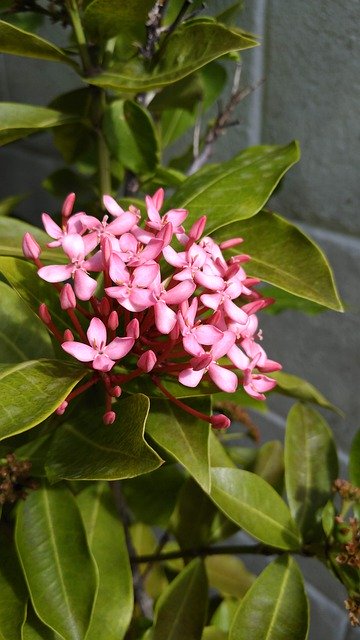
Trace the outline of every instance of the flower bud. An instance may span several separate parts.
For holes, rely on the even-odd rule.
[[[67,197],[65,199],[62,208],[62,216],[66,218],[67,218],[71,215],[75,201],[76,197],[75,193],[69,193]]]
[[[111,411],[107,411],[103,416],[103,423],[108,426],[109,425],[113,424],[116,418],[116,416],[115,412]]]
[[[112,397],[116,397],[117,398],[121,396],[122,391],[119,385],[116,385],[116,386],[109,388],[108,391]]]
[[[139,368],[146,372],[150,372],[154,367],[157,361],[156,355],[155,354],[152,350],[148,350],[141,355],[138,360],[137,365]]]
[[[74,336],[70,329],[66,329],[63,334],[64,340],[65,342],[69,342],[74,341]]]
[[[231,424],[231,422],[229,418],[222,414],[219,414],[211,416],[210,421],[211,424],[214,429],[221,430],[227,429]]]
[[[239,237],[237,238],[229,239],[220,243],[220,248],[223,250],[234,247],[243,242],[243,239]]]
[[[30,259],[37,260],[41,252],[41,248],[35,239],[31,234],[27,232],[23,237],[22,246],[23,253],[25,257]]]
[[[196,241],[200,239],[202,235],[207,221],[207,217],[206,216],[202,216],[193,224],[189,232],[189,238],[190,238]]]
[[[52,322],[51,316],[46,304],[45,303],[41,303],[39,307],[39,315],[40,319],[46,324],[48,325]]]
[[[99,307],[99,311],[102,316],[106,316],[107,317],[110,313],[110,309],[111,311],[109,300],[105,297],[103,297],[100,302]]]
[[[62,288],[60,294],[60,302],[62,310],[72,309],[76,308],[76,299],[74,291],[70,283],[66,283]]]
[[[110,313],[107,323],[107,325],[109,329],[114,331],[117,329],[119,325],[119,321],[117,312],[115,310]]]
[[[139,322],[135,317],[134,319],[130,321],[127,325],[126,330],[126,335],[127,337],[131,337],[135,339],[138,339],[140,334]]]
[[[68,405],[68,403],[65,399],[59,406],[56,410],[55,414],[56,413],[58,415],[63,415]]]

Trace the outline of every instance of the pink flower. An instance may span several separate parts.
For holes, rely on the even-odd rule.
[[[107,335],[106,328],[103,322],[98,318],[93,318],[90,323],[87,334],[89,345],[79,342],[65,342],[61,345],[64,350],[81,362],[92,363],[93,368],[100,371],[107,372],[115,365],[116,361],[122,358],[129,353],[135,342],[134,338],[128,337],[116,338],[106,345]]]
[[[221,339],[207,352],[199,345],[199,351],[197,356],[191,360],[192,367],[184,369],[179,375],[179,381],[186,386],[195,387],[199,384],[204,374],[208,372],[211,379],[221,390],[231,393],[236,390],[238,383],[238,379],[235,373],[222,366],[218,365],[216,361],[220,358],[224,356],[235,342],[235,336],[231,331],[226,331]]]
[[[107,295],[118,300],[119,304],[130,311],[137,312],[143,311],[148,308],[154,305],[156,301],[153,291],[153,286],[159,272],[159,264],[152,263],[135,268],[131,274],[125,264],[117,254],[111,254],[109,272],[112,280],[117,283],[117,286],[105,288]]]

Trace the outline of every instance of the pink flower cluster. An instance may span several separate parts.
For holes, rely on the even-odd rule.
[[[203,379],[210,379],[220,390],[230,393],[235,392],[240,381],[246,392],[255,399],[265,399],[264,393],[275,387],[275,381],[265,374],[282,368],[279,364],[269,359],[257,340],[261,339],[256,313],[273,302],[254,289],[259,280],[247,276],[243,267],[250,257],[242,253],[227,260],[223,252],[241,243],[243,239],[235,238],[219,244],[204,234],[206,216],[201,217],[186,231],[183,225],[188,213],[185,209],[172,209],[161,215],[164,192],[161,188],[154,195],[145,199],[147,215],[142,227],[140,211],[132,205],[125,212],[111,196],[104,196],[103,203],[108,214],[100,220],[83,212],[72,213],[76,194],[69,194],[64,203],[62,213],[62,227],[58,226],[47,213],[42,216],[45,229],[52,240],[47,247],[61,247],[67,259],[67,264],[44,266],[40,260],[40,247],[29,233],[23,239],[23,254],[37,263],[39,277],[58,288],[61,306],[68,314],[73,326],[62,335],[54,324],[46,305],[41,305],[39,315],[60,342],[64,351],[87,365],[93,375],[81,390],[100,380],[104,382],[106,393],[105,423],[113,423],[112,398],[120,396],[122,384],[146,372],[163,394],[185,409],[221,428],[229,427],[229,420],[224,416],[204,416],[172,396],[163,384],[162,379],[172,377],[187,387],[197,387]],[[128,373],[117,373],[112,369],[120,363],[127,368]],[[64,411],[75,390],[57,411]],[[86,319],[88,327],[85,335],[80,316]]]

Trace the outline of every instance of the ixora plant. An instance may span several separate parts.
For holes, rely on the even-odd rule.
[[[272,309],[297,308],[304,312],[342,309],[329,265],[319,248],[290,222],[263,207],[287,170],[300,158],[297,144],[252,147],[223,163],[206,165],[217,138],[230,126],[234,108],[252,88],[240,88],[240,51],[256,45],[255,39],[232,24],[239,2],[216,17],[205,16],[200,3],[178,0],[82,0],[1,2],[0,51],[68,65],[79,78],[79,88],[56,97],[48,107],[0,103],[1,144],[49,129],[66,166],[46,178],[43,186],[64,200],[59,216],[42,213],[43,231],[8,215],[22,196],[17,195],[0,203],[1,272],[0,359],[0,502],[2,506],[0,570],[0,636],[6,640],[289,640],[302,640],[308,637],[309,611],[301,570],[294,556],[314,557],[345,585],[350,623],[359,624],[360,595],[359,466],[360,438],[356,435],[350,456],[349,480],[339,479],[336,449],[328,423],[311,405],[336,410],[313,385],[287,372],[264,351],[258,315]],[[274,391],[296,399],[288,417],[284,444],[275,440],[262,445],[248,410],[266,410],[267,396]],[[68,40],[64,49],[37,34],[42,23],[60,23]],[[231,95],[215,117],[209,109],[222,92],[232,63],[235,69]],[[256,577],[240,558],[254,554],[267,556],[266,568]],[[183,140],[181,157],[173,143]]]

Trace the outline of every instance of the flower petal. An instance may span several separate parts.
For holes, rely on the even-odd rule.
[[[129,353],[133,346],[135,341],[132,337],[117,337],[109,343],[103,351],[108,357],[114,360],[118,360],[122,358]]]
[[[68,341],[61,344],[63,350],[77,359],[82,362],[90,362],[94,359],[97,354],[97,351],[88,345],[78,342],[72,341]]]
[[[229,393],[233,393],[236,389],[238,385],[238,379],[235,373],[229,370],[214,363],[212,363],[209,368],[209,375],[212,380],[218,387],[224,391]]]
[[[74,286],[75,294],[79,299],[84,301],[89,300],[94,293],[97,286],[97,282],[92,278],[86,274],[83,270],[77,269],[74,276]]]
[[[196,371],[192,368],[187,368],[180,373],[178,377],[179,382],[186,386],[194,388],[199,384],[205,372],[205,369],[200,370]]]
[[[106,345],[107,337],[107,332],[106,328],[104,324],[100,319],[95,317],[91,321],[87,331],[87,337],[90,345],[92,345],[97,351],[105,345]]]
[[[73,265],[48,265],[50,266],[41,267],[38,271],[38,275],[43,279],[48,282],[52,283],[61,282],[70,278],[72,274],[73,269]]]

